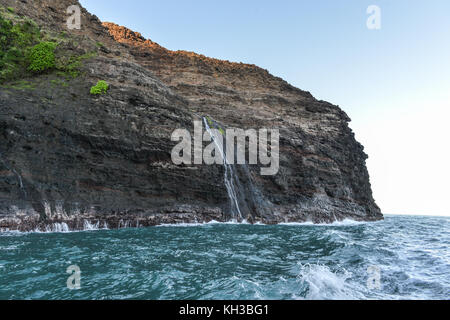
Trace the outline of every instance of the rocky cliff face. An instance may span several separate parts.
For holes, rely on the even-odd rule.
[[[113,228],[126,226],[145,226],[168,223],[218,220],[223,222],[229,218],[230,202],[224,183],[224,167],[219,165],[173,165],[171,158],[171,133],[178,128],[193,129],[193,121],[204,115],[209,115],[226,127],[251,128],[272,128],[280,130],[280,170],[276,176],[260,176],[258,166],[236,166],[238,199],[244,218],[252,222],[274,223],[300,221],[327,222],[349,218],[360,220],[376,220],[383,218],[373,199],[365,162],[367,157],[348,126],[350,120],[342,110],[332,104],[314,99],[311,94],[296,88],[256,66],[222,61],[183,51],[172,52],[128,29],[109,23],[102,24],[97,18],[82,9],[82,29],[66,30],[67,8],[75,1],[20,1],[0,0],[2,8],[13,7],[16,15],[32,18],[45,32],[56,34],[68,33],[58,46],[66,55],[94,53],[84,60],[78,77],[66,78],[55,72],[26,77],[27,87],[4,82],[0,90],[0,229],[31,230],[55,223],[66,223],[71,229],[82,229],[85,223],[98,223]],[[91,96],[88,89],[99,80],[105,80],[111,85],[107,95]]]

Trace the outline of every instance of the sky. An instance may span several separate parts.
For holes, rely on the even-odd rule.
[[[450,0],[295,0],[291,1],[237,0],[218,1],[214,0],[171,1],[137,0],[80,0],[83,6],[102,20],[123,25],[171,50],[186,50],[225,60],[255,64],[284,79],[295,86],[311,92],[316,98],[339,105],[352,119],[350,125],[369,156],[367,163],[375,200],[385,214],[450,215],[450,194],[449,146],[450,130]],[[380,8],[380,29],[369,29],[366,24],[371,15],[366,12],[371,4]]]

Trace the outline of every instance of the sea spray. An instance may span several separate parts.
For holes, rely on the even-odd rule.
[[[50,233],[62,233],[69,232],[70,230],[68,224],[63,222],[61,223],[55,223],[46,226],[45,232]]]

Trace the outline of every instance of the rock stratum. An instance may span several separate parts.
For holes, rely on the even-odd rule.
[[[93,224],[114,228],[156,225],[166,223],[223,221],[229,220],[230,202],[224,183],[224,165],[173,165],[170,152],[176,143],[171,141],[171,132],[182,127],[193,131],[193,122],[206,114],[226,127],[249,128],[272,128],[280,130],[280,170],[276,176],[260,176],[259,166],[236,166],[238,198],[243,217],[251,223],[311,222],[320,223],[346,219],[374,221],[383,217],[373,198],[365,161],[367,157],[348,125],[350,119],[340,108],[327,102],[316,100],[310,93],[294,87],[257,66],[214,59],[190,52],[168,50],[135,32],[112,23],[103,23],[82,8],[81,30],[66,30],[67,8],[78,1],[20,0],[0,0],[3,9],[12,7],[16,16],[30,18],[45,32],[56,35],[64,35],[58,46],[64,55],[85,55],[79,76],[66,78],[54,71],[26,77],[26,87],[5,83],[0,87],[0,230],[45,230],[48,226],[63,224],[74,231]],[[98,80],[105,80],[111,85],[107,94],[96,96],[88,94]]]

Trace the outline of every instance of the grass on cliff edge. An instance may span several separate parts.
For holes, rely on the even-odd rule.
[[[0,85],[44,73],[55,72],[60,76],[67,78],[75,78],[79,76],[83,60],[91,58],[97,55],[95,51],[82,54],[72,54],[70,48],[73,44],[67,34],[61,33],[57,35],[51,34],[40,29],[34,21],[28,18],[20,17],[10,10],[0,6]]]

